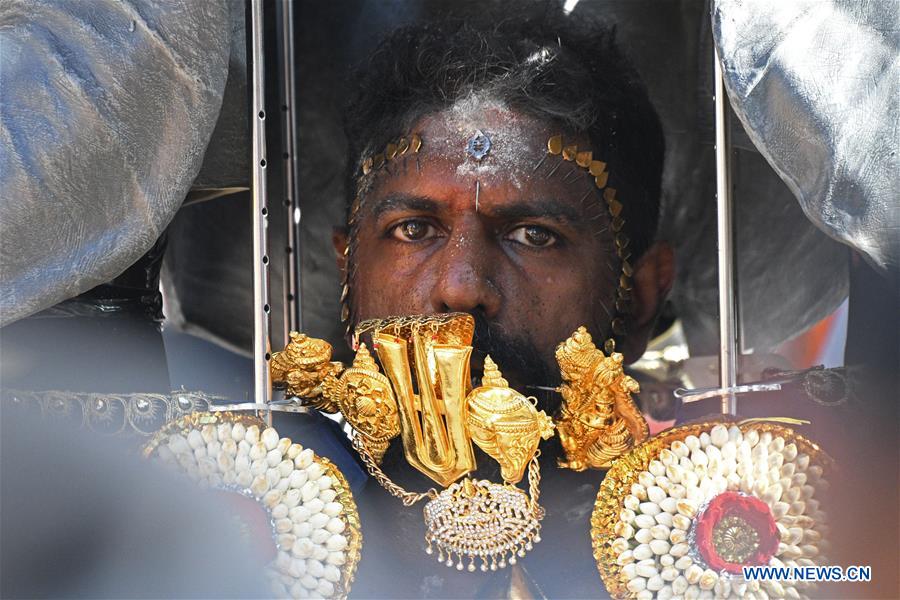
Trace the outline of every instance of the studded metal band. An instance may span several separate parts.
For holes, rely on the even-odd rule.
[[[4,389],[0,395],[5,406],[27,413],[33,412],[49,420],[69,423],[96,433],[108,435],[130,435],[148,436],[153,434],[167,422],[191,413],[211,410],[215,403],[226,398],[197,391],[176,390],[169,394],[143,393],[111,394],[88,393],[54,390],[41,391]]]

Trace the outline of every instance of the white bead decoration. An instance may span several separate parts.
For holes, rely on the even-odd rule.
[[[709,569],[694,544],[694,526],[709,502],[723,492],[738,492],[756,497],[769,507],[782,541],[768,565],[793,567],[828,564],[822,555],[824,533],[828,531],[818,498],[827,487],[822,466],[812,463],[809,455],[798,450],[797,445],[778,434],[751,426],[742,430],[737,425],[716,424],[706,431],[672,442],[647,464],[647,469],[636,474],[636,481],[623,497],[611,527],[616,537],[605,542],[612,550],[627,597],[685,598],[802,597],[813,585],[796,581],[744,582],[742,575]]]
[[[256,425],[246,426],[242,423],[224,422],[193,427],[185,434],[173,433],[151,445],[146,454],[169,464],[177,464],[190,479],[204,487],[222,488],[256,499],[268,513],[278,556],[265,568],[275,597],[324,598],[346,596],[347,591],[342,588],[343,569],[355,569],[355,563],[348,566],[350,543],[351,530],[344,504],[337,501],[336,481],[313,451],[278,435],[274,428],[261,429]],[[353,560],[358,560],[358,547]]]

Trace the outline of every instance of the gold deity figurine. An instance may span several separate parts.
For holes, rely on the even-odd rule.
[[[563,400],[556,426],[567,458],[559,466],[579,471],[589,468],[608,469],[616,459],[649,436],[648,426],[630,395],[639,391],[639,384],[623,371],[623,355],[613,351],[607,356],[595,346],[590,335],[583,326],[556,348],[556,358],[561,370],[563,382],[560,388]]]
[[[290,341],[283,351],[273,353],[270,365],[270,369],[273,385],[284,388],[287,396],[295,396],[309,400],[311,405],[325,412],[333,413],[339,410],[335,404],[322,396],[322,385],[327,377],[339,373],[344,368],[340,362],[331,362],[332,348],[328,342],[297,332],[290,332]]]
[[[536,451],[541,438],[548,439],[553,435],[554,426],[551,418],[542,411],[538,411],[532,401],[508,386],[499,369],[488,355],[485,359],[482,385],[471,392],[467,398],[468,412],[468,428],[473,441],[486,453],[501,465],[501,475],[506,483],[516,483],[522,479],[526,468]]]
[[[323,386],[323,395],[330,402],[335,404],[349,424],[364,438],[366,448],[379,464],[391,440],[400,433],[400,424],[397,405],[390,382],[380,371],[377,364],[364,343],[359,346],[353,365],[339,376],[329,375],[325,380]]]

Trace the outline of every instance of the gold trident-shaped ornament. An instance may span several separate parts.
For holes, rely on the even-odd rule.
[[[405,339],[382,331],[374,333],[372,337],[379,358],[395,392],[400,414],[401,435],[405,456],[411,465],[440,485],[445,487],[476,468],[475,457],[466,424],[466,395],[470,384],[469,363],[472,350],[470,337],[461,344],[440,343],[439,328],[426,326],[412,328],[408,335],[412,345],[411,349]],[[413,369],[415,373],[416,389],[413,385]]]

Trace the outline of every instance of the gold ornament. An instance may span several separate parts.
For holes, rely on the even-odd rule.
[[[391,440],[401,432],[396,400],[389,380],[380,371],[365,344],[361,344],[351,367],[344,371],[339,378],[333,375],[326,378],[323,387],[323,396],[329,401],[335,404],[349,424],[364,437],[368,448],[379,464]]]
[[[613,335],[620,338],[626,334],[625,323],[630,310],[630,303],[622,297],[632,288],[631,279],[633,269],[627,261],[631,254],[628,249],[629,239],[624,232],[625,220],[621,214],[624,206],[616,198],[616,188],[607,187],[610,175],[606,162],[594,159],[592,151],[579,151],[576,145],[565,145],[562,135],[554,135],[547,140],[547,154],[543,155],[534,169],[535,173],[549,156],[561,155],[561,160],[546,174],[545,178],[551,177],[565,161],[574,161],[576,166],[563,181],[570,181],[580,170],[590,176],[598,190],[603,190],[603,199],[607,206],[610,217],[610,228],[615,235],[614,240],[618,258],[622,261],[620,283],[618,290],[619,301],[615,303],[617,312],[611,323]],[[590,188],[582,198],[582,202],[594,191]]]
[[[468,412],[468,428],[473,441],[485,452],[501,465],[501,473],[505,482],[513,484],[521,480],[527,465],[536,451],[541,438],[546,439],[552,438],[554,425],[551,418],[542,411],[538,411],[532,401],[510,388],[492,359],[488,355],[485,359],[482,386],[472,391],[467,398]]]
[[[470,345],[441,344],[437,334],[439,327],[433,327],[425,321],[423,326],[414,324],[409,328],[409,338],[401,338],[380,330],[373,334],[373,342],[386,374],[393,384],[399,408],[402,440],[407,461],[418,470],[442,486],[447,486],[475,468],[474,454],[466,428],[466,392],[469,385],[469,360],[472,350]],[[413,368],[418,393],[413,389]]]
[[[438,559],[449,566],[474,571],[478,559],[482,570],[494,570],[512,564],[538,541],[542,511],[538,504],[540,473],[536,458],[539,439],[552,435],[552,421],[529,400],[508,386],[493,361],[487,358],[482,386],[470,392],[469,362],[475,321],[469,314],[449,314],[369,320],[359,324],[353,339],[360,346],[354,366],[341,376],[325,380],[324,395],[334,402],[357,432],[352,442],[372,475],[384,489],[408,506],[428,497],[424,512],[429,555],[437,546]],[[399,430],[408,462],[447,490],[418,493],[403,490],[380,469],[378,463],[389,439]],[[472,440],[500,463],[505,485],[463,476],[476,468]],[[381,374],[360,337],[369,333],[386,375]],[[528,465],[529,495],[512,484],[521,479]]]
[[[290,332],[290,341],[283,351],[273,353],[270,363],[270,371],[273,385],[284,388],[286,395],[312,399],[311,405],[325,412],[334,413],[338,410],[335,404],[322,396],[322,385],[327,377],[340,372],[343,366],[340,362],[331,362],[332,348],[328,342],[297,332]]]
[[[567,458],[559,466],[579,471],[589,468],[606,469],[620,456],[649,437],[647,425],[630,395],[639,391],[639,384],[623,371],[623,355],[612,351],[608,357],[593,344],[592,338],[583,326],[570,337],[556,348],[556,358],[561,370],[563,382],[560,388],[563,400],[556,426]]]
[[[456,566],[457,570],[465,568],[464,562],[468,561],[467,571],[475,571],[476,557],[481,560],[480,571],[494,570],[516,564],[517,557],[522,557],[540,541],[540,519],[544,513],[537,503],[537,474],[536,458],[532,458],[535,466],[531,473],[531,498],[520,489],[510,484],[503,485],[485,480],[463,479],[441,492],[425,506],[424,512],[427,529],[426,538],[427,544],[426,553],[433,554],[433,545],[437,546],[439,562],[443,562],[449,567]]]

